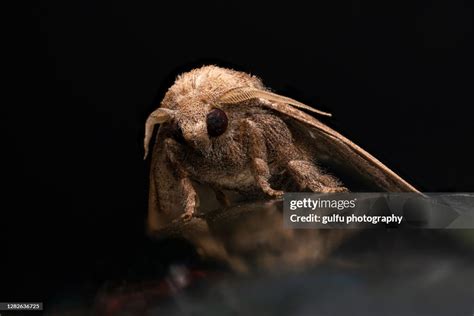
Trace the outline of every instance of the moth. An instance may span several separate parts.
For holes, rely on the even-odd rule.
[[[191,219],[199,204],[199,198],[195,188],[196,184],[204,184],[213,189],[219,202],[228,204],[226,192],[237,192],[244,196],[260,196],[279,199],[285,191],[332,192],[347,192],[355,182],[364,183],[363,190],[370,190],[418,192],[414,187],[366,151],[307,112],[325,116],[331,115],[290,98],[271,92],[256,76],[215,66],[205,66],[180,75],[166,93],[159,108],[152,112],[146,120],[144,141],[145,159],[148,154],[148,149],[155,125],[159,124],[151,160],[148,223],[148,230],[158,230],[176,218]]]

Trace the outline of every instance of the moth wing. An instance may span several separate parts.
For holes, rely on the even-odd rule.
[[[323,164],[324,166],[328,165],[337,171],[347,174],[351,178],[356,177],[361,179],[361,181],[354,181],[349,178],[349,182],[357,182],[365,187],[375,187],[384,191],[391,192],[419,192],[418,190],[366,151],[339,133],[315,118],[295,108],[283,103],[270,102],[262,100],[267,106],[285,115],[283,118],[287,123],[294,136],[301,139],[298,141],[307,143],[307,140],[311,140],[309,146],[317,162]],[[334,174],[337,176],[344,180],[341,174]],[[301,145],[308,147],[304,144]]]
[[[175,175],[171,166],[167,158],[167,154],[165,150],[165,140],[163,128],[160,126],[156,137],[156,141],[153,147],[150,168],[150,178],[148,211],[147,222],[147,229],[149,233],[157,231],[168,225],[174,219],[184,212],[183,199],[183,195],[179,181]]]

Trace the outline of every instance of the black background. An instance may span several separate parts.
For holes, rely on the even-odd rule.
[[[147,163],[142,160],[143,127],[146,116],[156,107],[177,74],[203,64],[213,63],[257,74],[276,91],[333,113],[334,117],[326,122],[366,149],[423,191],[472,191],[474,187],[472,144],[473,69],[472,2],[454,1],[424,1],[402,6],[396,1],[381,1],[372,4],[356,1],[341,3],[330,1],[312,4],[294,2],[262,4],[224,1],[202,2],[109,3],[90,1],[39,2],[36,6],[24,9],[21,16],[9,28],[15,58],[6,62],[15,69],[8,81],[14,84],[13,99],[2,104],[3,178],[7,187],[2,194],[2,250],[0,255],[2,300],[29,300],[44,301],[76,284],[97,284],[135,272],[134,265],[153,254],[153,246],[144,235],[148,181]]]

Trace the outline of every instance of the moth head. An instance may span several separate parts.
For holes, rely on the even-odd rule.
[[[224,135],[228,128],[229,122],[229,118],[224,110],[218,107],[212,102],[206,102],[198,101],[189,106],[177,111],[172,123],[172,131],[173,137],[198,151],[205,152],[209,150],[213,141]]]
[[[147,155],[149,143],[152,135],[155,124],[167,124],[168,135],[181,144],[190,146],[199,151],[205,152],[209,150],[213,141],[225,134],[229,125],[229,118],[225,110],[217,106],[216,102],[209,102],[190,100],[192,102],[181,103],[176,105],[171,109],[161,107],[151,113],[146,122],[144,146],[145,148],[145,159]]]

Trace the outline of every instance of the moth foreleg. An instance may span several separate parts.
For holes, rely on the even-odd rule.
[[[245,120],[243,126],[249,141],[249,153],[251,161],[252,172],[257,184],[262,190],[266,194],[271,197],[278,198],[282,196],[284,192],[279,190],[272,189],[268,181],[271,175],[270,172],[269,167],[266,161],[267,156],[265,140],[261,132],[253,121],[249,120]]]
[[[343,186],[342,186],[338,179],[330,175],[324,173],[313,163],[309,161],[299,160],[292,160],[287,163],[288,170],[297,184],[301,190],[308,190],[314,192],[328,193],[333,192],[344,192],[349,190]]]
[[[270,196],[275,198],[279,198],[283,195],[284,191],[276,190],[272,189],[268,181],[270,174],[268,164],[263,159],[259,158],[253,158],[253,168],[255,173],[254,175],[257,183],[264,193]]]
[[[167,153],[168,159],[173,168],[175,172],[175,176],[178,178],[181,191],[183,195],[183,200],[184,212],[181,216],[181,218],[186,219],[190,219],[193,215],[199,204],[198,195],[187,172],[183,166],[179,158],[182,152],[181,149],[181,145],[173,139],[169,138],[165,140],[165,149]]]
[[[184,195],[184,213],[180,217],[186,220],[191,219],[197,208],[199,204],[199,201],[197,193],[193,186],[191,181],[189,177],[183,177],[180,182],[181,183],[181,187]]]

